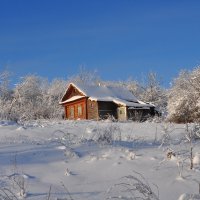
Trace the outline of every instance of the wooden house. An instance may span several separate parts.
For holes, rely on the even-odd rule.
[[[108,116],[112,116],[116,119],[122,121],[130,119],[135,120],[144,120],[147,116],[155,114],[155,108],[153,105],[142,102],[137,99],[131,92],[124,88],[115,87],[107,86],[103,86],[99,85],[99,86],[70,83],[62,99],[61,98],[60,105],[64,106],[65,114],[65,119],[91,119],[98,120],[107,118]]]

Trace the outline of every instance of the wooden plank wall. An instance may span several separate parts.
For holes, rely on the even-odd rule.
[[[87,102],[87,107],[88,115],[88,119],[92,119],[97,120],[99,119],[98,110],[98,105],[97,101],[92,101],[88,99]]]
[[[86,102],[87,102],[86,98],[82,98],[84,99],[73,101],[75,102],[70,102],[66,104],[65,105],[66,118],[69,119],[87,119],[87,115],[86,108],[87,110]],[[78,115],[78,106],[81,106],[82,108],[82,115]],[[74,109],[74,117],[71,117],[70,112],[72,106]]]

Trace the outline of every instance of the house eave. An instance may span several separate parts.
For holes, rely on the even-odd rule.
[[[83,96],[76,95],[78,96],[74,96],[64,101],[58,103],[61,105],[65,105],[64,104],[73,102],[87,97]]]

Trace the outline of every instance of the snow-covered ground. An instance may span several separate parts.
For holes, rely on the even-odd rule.
[[[134,185],[126,185],[131,188],[126,190],[123,185],[136,182],[136,177],[144,183],[150,186],[153,192],[162,200],[171,200],[200,199],[199,193],[200,173],[200,148],[198,140],[192,142],[194,167],[190,170],[190,160],[186,158],[190,155],[190,145],[185,138],[185,125],[179,125],[164,123],[152,123],[148,122],[144,123],[128,122],[125,123],[105,121],[36,121],[28,122],[22,125],[5,121],[0,121],[0,194],[4,194],[7,189],[15,194],[20,199],[23,194],[26,199],[40,200],[47,199],[96,200],[108,199],[114,197],[131,199],[136,192],[132,192]],[[171,158],[167,158],[167,152],[173,151]]]

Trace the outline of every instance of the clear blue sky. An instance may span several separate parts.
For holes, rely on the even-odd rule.
[[[32,73],[51,79],[55,77],[67,77],[77,73],[80,65],[85,65],[88,70],[97,70],[102,79],[107,80],[125,80],[131,76],[138,79],[141,75],[151,71],[158,73],[163,79],[166,85],[171,79],[177,75],[180,69],[191,69],[200,64],[200,1],[196,0],[157,0],[57,0],[0,0],[0,71],[6,68],[14,73],[15,78]]]

